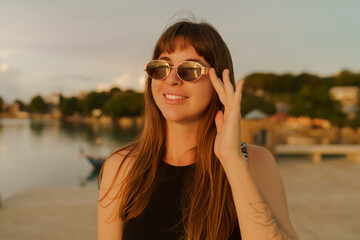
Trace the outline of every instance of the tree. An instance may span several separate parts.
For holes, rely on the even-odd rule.
[[[307,116],[311,118],[319,118],[326,119],[333,123],[333,124],[341,126],[345,124],[346,120],[346,115],[341,112],[341,107],[340,103],[331,99],[328,92],[328,87],[323,85],[313,86],[307,84],[302,87],[299,92],[294,95],[291,101],[291,104],[288,113],[290,115],[298,117],[299,116]]]
[[[114,97],[104,104],[103,113],[106,115],[114,117],[135,116],[141,115],[143,111],[143,107],[144,97],[142,93],[138,93],[131,91],[127,91],[115,97]]]
[[[2,106],[4,102],[1,96],[0,99],[0,112],[2,112]]]
[[[358,74],[353,73],[347,70],[343,70],[337,77],[335,81],[335,85],[338,86],[356,86],[360,87],[360,75]]]
[[[112,97],[116,96],[122,93],[121,89],[120,89],[116,87],[112,88],[109,92],[111,96]]]
[[[98,93],[93,91],[88,94],[82,102],[83,112],[86,114],[90,114],[93,109],[102,109],[106,101],[107,101],[111,98],[110,94],[109,94],[105,92]]]
[[[354,129],[360,128],[360,112],[359,110],[356,116],[353,120],[349,121],[349,126]]]
[[[250,75],[245,78],[246,85],[244,85],[244,91],[253,92],[257,90],[261,90],[268,91],[274,89],[274,86],[276,86],[278,76],[274,74],[260,73],[255,73]]]
[[[16,103],[18,104],[20,112],[21,111],[27,111],[28,110],[26,104],[20,100],[18,99],[16,99],[15,102]]]
[[[31,112],[42,113],[46,113],[48,111],[48,107],[43,98],[39,95],[34,97],[33,97],[30,103],[30,110]]]
[[[241,109],[242,116],[244,116],[251,111],[255,109],[258,109],[265,113],[269,115],[273,114],[276,112],[276,108],[274,103],[270,100],[263,97],[250,95],[244,95],[242,100]]]
[[[81,109],[80,105],[80,101],[75,97],[66,98],[62,97],[61,98],[61,102],[60,100],[59,108],[63,116],[68,116],[72,115],[76,112],[79,112]]]

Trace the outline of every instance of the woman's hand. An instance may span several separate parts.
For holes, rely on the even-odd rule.
[[[239,159],[245,159],[241,150],[241,129],[240,125],[241,121],[241,115],[240,111],[241,107],[241,103],[242,91],[244,80],[240,80],[236,85],[235,91],[230,81],[229,70],[225,69],[223,72],[223,82],[217,76],[213,67],[209,72],[209,76],[212,83],[219,96],[220,100],[224,106],[224,112],[219,110],[215,118],[215,122],[217,130],[217,134],[214,145],[214,152],[223,165],[230,161],[239,161]]]

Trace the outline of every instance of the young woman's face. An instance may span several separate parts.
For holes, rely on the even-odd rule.
[[[155,102],[162,113],[167,122],[189,123],[199,121],[203,116],[205,111],[211,100],[214,89],[208,75],[203,75],[197,80],[193,82],[185,82],[180,79],[177,74],[177,69],[171,69],[169,74],[164,80],[152,80],[151,86],[152,88],[152,92]],[[176,47],[174,52],[170,54],[167,52],[163,52],[158,59],[167,61],[170,65],[176,67],[185,61],[195,61],[208,68],[211,67],[205,59],[197,54],[196,50],[190,45],[185,49],[181,49],[180,43],[176,43]]]

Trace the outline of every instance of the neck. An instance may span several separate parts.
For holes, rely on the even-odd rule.
[[[199,123],[186,124],[182,124],[170,122],[167,122],[166,151],[166,153],[164,161],[172,165],[178,166],[182,166],[189,165],[195,162],[196,152],[197,148],[197,132]]]

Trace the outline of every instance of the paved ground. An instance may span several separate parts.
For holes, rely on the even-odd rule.
[[[279,160],[279,169],[283,179],[287,193],[292,222],[301,240],[340,240],[360,240],[360,164],[348,162],[344,160],[326,160],[319,164],[313,164],[308,160]],[[75,239],[79,240],[96,239],[96,211],[97,189],[92,186],[83,188],[70,187],[58,188],[36,188],[26,190],[6,200],[0,210],[0,240],[6,240],[31,240],[52,240]]]
[[[67,239],[88,240],[96,239],[97,189],[93,187],[78,188],[74,187],[68,188],[39,188],[29,189],[8,199],[3,204],[2,209],[0,209],[0,240],[63,240]]]
[[[333,240],[337,239],[346,240],[360,240],[360,163],[353,163],[343,160],[333,160],[327,159],[319,164],[314,164],[308,161],[279,161],[279,169],[283,179],[287,193],[290,212],[292,222],[299,236],[303,240],[315,240],[319,239]]]

